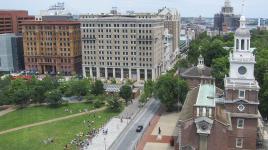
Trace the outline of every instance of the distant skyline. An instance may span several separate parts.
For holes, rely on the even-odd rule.
[[[28,10],[30,15],[38,15],[41,10],[46,10],[50,6],[59,2],[64,2],[67,9],[71,11],[73,14],[88,13],[105,13],[110,11],[112,7],[117,7],[120,12],[124,12],[128,10],[133,10],[136,12],[155,12],[159,9],[165,6],[172,8],[177,8],[180,13],[182,17],[196,17],[200,16],[205,17],[213,17],[215,13],[218,13],[224,4],[224,0],[60,0],[62,1],[54,0],[0,0],[1,4],[0,9],[19,9]],[[245,10],[244,15],[249,18],[254,17],[268,18],[267,8],[268,4],[268,0],[245,0]],[[241,14],[242,10],[241,5],[243,0],[230,0],[232,5],[234,9],[235,14]]]

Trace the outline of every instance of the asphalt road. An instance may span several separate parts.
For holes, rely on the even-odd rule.
[[[123,132],[117,139],[114,143],[109,149],[112,150],[131,150],[135,149],[135,145],[141,137],[143,132],[145,131],[144,129],[139,133],[136,132],[136,129],[138,125],[143,125],[145,129],[145,127],[149,124],[149,122],[153,117],[159,108],[160,106],[160,102],[156,100],[152,99],[145,105],[143,110],[141,110],[128,126],[126,128]]]

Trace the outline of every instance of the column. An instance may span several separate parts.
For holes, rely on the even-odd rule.
[[[86,72],[85,67],[82,67],[83,75],[83,77],[86,77]]]
[[[153,68],[152,71],[152,80],[155,80],[155,68]]]
[[[113,78],[116,78],[115,73],[115,68],[111,68],[113,69]]]
[[[144,69],[145,76],[144,74],[145,78],[145,82],[146,81],[148,80],[147,75],[147,69]]]
[[[137,81],[140,81],[140,69],[137,69]]]
[[[123,74],[123,68],[121,68],[121,79],[122,81],[124,77]]]
[[[101,68],[97,67],[96,68],[97,79],[101,78],[100,77],[100,69]]]
[[[108,74],[107,67],[105,67],[105,79],[108,79]]]
[[[132,79],[131,74],[131,68],[129,68],[129,79]]]
[[[90,66],[90,77],[93,78],[92,66],[91,68]]]

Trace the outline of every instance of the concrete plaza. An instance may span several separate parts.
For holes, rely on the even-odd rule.
[[[123,120],[122,123],[120,118],[113,118],[104,126],[103,130],[106,131],[106,130],[108,131],[107,134],[104,134],[102,131],[94,137],[93,138],[90,142],[90,139],[89,142],[90,144],[88,146],[84,147],[84,150],[105,150],[109,148],[115,140],[117,138],[127,125],[127,123],[130,121],[127,119],[121,119]]]

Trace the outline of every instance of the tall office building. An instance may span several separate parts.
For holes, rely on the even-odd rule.
[[[233,7],[231,5],[230,0],[225,0],[224,7],[222,7],[221,12],[214,15],[214,29],[217,30],[225,32],[231,31],[235,31],[239,26],[239,20],[240,16],[239,15],[235,15],[233,11]]]
[[[172,54],[178,54],[179,24],[179,14],[175,11],[166,8],[162,8],[156,13],[138,13],[130,12],[127,14],[119,14],[116,9],[112,10],[110,14],[103,14],[99,15],[89,14],[84,14],[80,15],[82,37],[83,61],[83,72],[84,76],[87,76],[99,78],[114,78],[121,79],[128,78],[134,80],[141,80],[156,79],[165,69],[163,62],[165,58],[164,50],[165,38],[164,32],[166,27],[168,30],[168,34],[174,41],[170,42],[171,44]]]
[[[0,10],[0,34],[7,33],[22,33],[22,22],[28,20],[34,20],[35,18],[34,16],[30,16],[28,15],[28,11],[24,10]]]
[[[0,72],[17,72],[23,70],[24,70],[24,66],[23,49],[22,37],[20,36],[18,36],[13,33],[9,33],[5,34],[0,34]]]
[[[52,74],[61,73],[67,75],[79,74],[82,72],[81,67],[81,40],[80,23],[75,21],[29,21],[23,23],[23,41],[24,49],[25,69],[29,71],[36,71],[41,74],[48,73]]]

